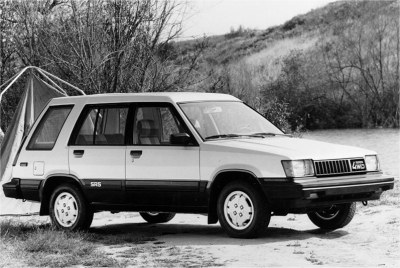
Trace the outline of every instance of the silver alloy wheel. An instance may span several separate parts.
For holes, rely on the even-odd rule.
[[[76,222],[78,215],[79,211],[78,207],[77,202],[74,196],[68,192],[61,192],[57,197],[54,204],[54,213],[57,220],[60,225],[64,227],[70,227]]]
[[[254,207],[252,202],[250,198],[247,194],[242,191],[234,191],[227,196],[224,203],[224,215],[229,225],[233,228],[237,230],[243,230],[247,228],[252,222],[254,217]]]
[[[337,206],[333,206],[329,208],[330,209],[319,211],[320,212],[315,212],[315,215],[322,219],[323,220],[330,220],[334,219],[339,213],[340,211],[341,210],[336,207]]]

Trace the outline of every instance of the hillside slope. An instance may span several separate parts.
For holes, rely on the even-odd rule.
[[[394,16],[399,14],[399,4],[394,1],[337,1],[320,8],[312,10],[308,13],[296,16],[282,25],[271,27],[265,30],[255,30],[240,28],[224,35],[212,36],[207,38],[208,47],[205,52],[204,58],[210,63],[215,64],[227,64],[247,56],[252,56],[263,51],[275,51],[277,46],[287,40],[291,49],[305,48],[304,39],[309,39],[313,40],[318,39],[322,33],[327,32],[332,30],[334,26],[341,22],[351,23],[375,16],[379,14],[390,16]],[[188,51],[198,40],[182,41],[180,45]],[[288,47],[280,47],[285,51]]]
[[[310,128],[398,126],[399,116],[399,101],[391,103],[389,110],[383,107],[384,99],[398,99],[398,80],[399,66],[395,64],[399,59],[399,1],[338,1],[295,17],[281,25],[262,30],[252,30],[241,27],[224,35],[207,37],[206,42],[191,90],[229,93],[237,96],[266,115],[271,114],[271,121],[287,122],[280,127],[287,128],[305,127]],[[178,65],[184,65],[188,55],[194,54],[201,40],[191,40],[175,44],[178,52],[175,60]],[[345,69],[338,68],[345,63],[353,68]],[[301,99],[304,94],[310,96],[312,100]],[[344,82],[339,76],[350,78]],[[373,110],[381,110],[379,115]],[[379,104],[373,98],[381,100]]]

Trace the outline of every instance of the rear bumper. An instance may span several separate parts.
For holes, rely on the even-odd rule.
[[[5,196],[9,198],[24,199],[32,201],[40,201],[39,194],[41,180],[33,179],[24,179],[22,180],[18,178],[13,178],[11,181],[2,185]]]
[[[3,191],[6,197],[11,198],[22,199],[22,194],[20,186],[20,179],[16,179],[14,178],[9,182],[2,185],[3,189]]]
[[[262,179],[263,191],[270,202],[273,210],[284,213],[304,212],[314,210],[317,208],[329,206],[334,204],[347,203],[361,201],[375,200],[380,198],[382,192],[393,189],[394,185],[394,178],[380,173],[368,174],[337,177],[317,178],[315,177],[303,178],[293,181],[271,181],[267,179]]]

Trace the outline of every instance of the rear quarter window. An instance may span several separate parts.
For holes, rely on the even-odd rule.
[[[41,120],[32,137],[28,145],[27,150],[52,150],[56,142],[60,132],[68,116],[71,111],[73,106],[55,106],[49,108]]]

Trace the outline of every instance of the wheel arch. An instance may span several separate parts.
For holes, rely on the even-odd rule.
[[[233,181],[245,181],[250,183],[262,192],[261,184],[254,173],[250,171],[246,170],[236,169],[231,169],[227,170],[222,170],[217,173],[214,177],[212,181],[208,185],[207,190],[209,198],[208,207],[208,224],[217,223],[218,219],[217,212],[217,203],[218,197],[220,193],[224,186]]]
[[[68,183],[72,184],[76,186],[83,191],[83,184],[79,179],[72,175],[66,174],[54,174],[49,176],[42,182],[40,193],[40,198],[41,202],[39,215],[49,215],[49,204],[52,191],[59,185],[64,183]]]

